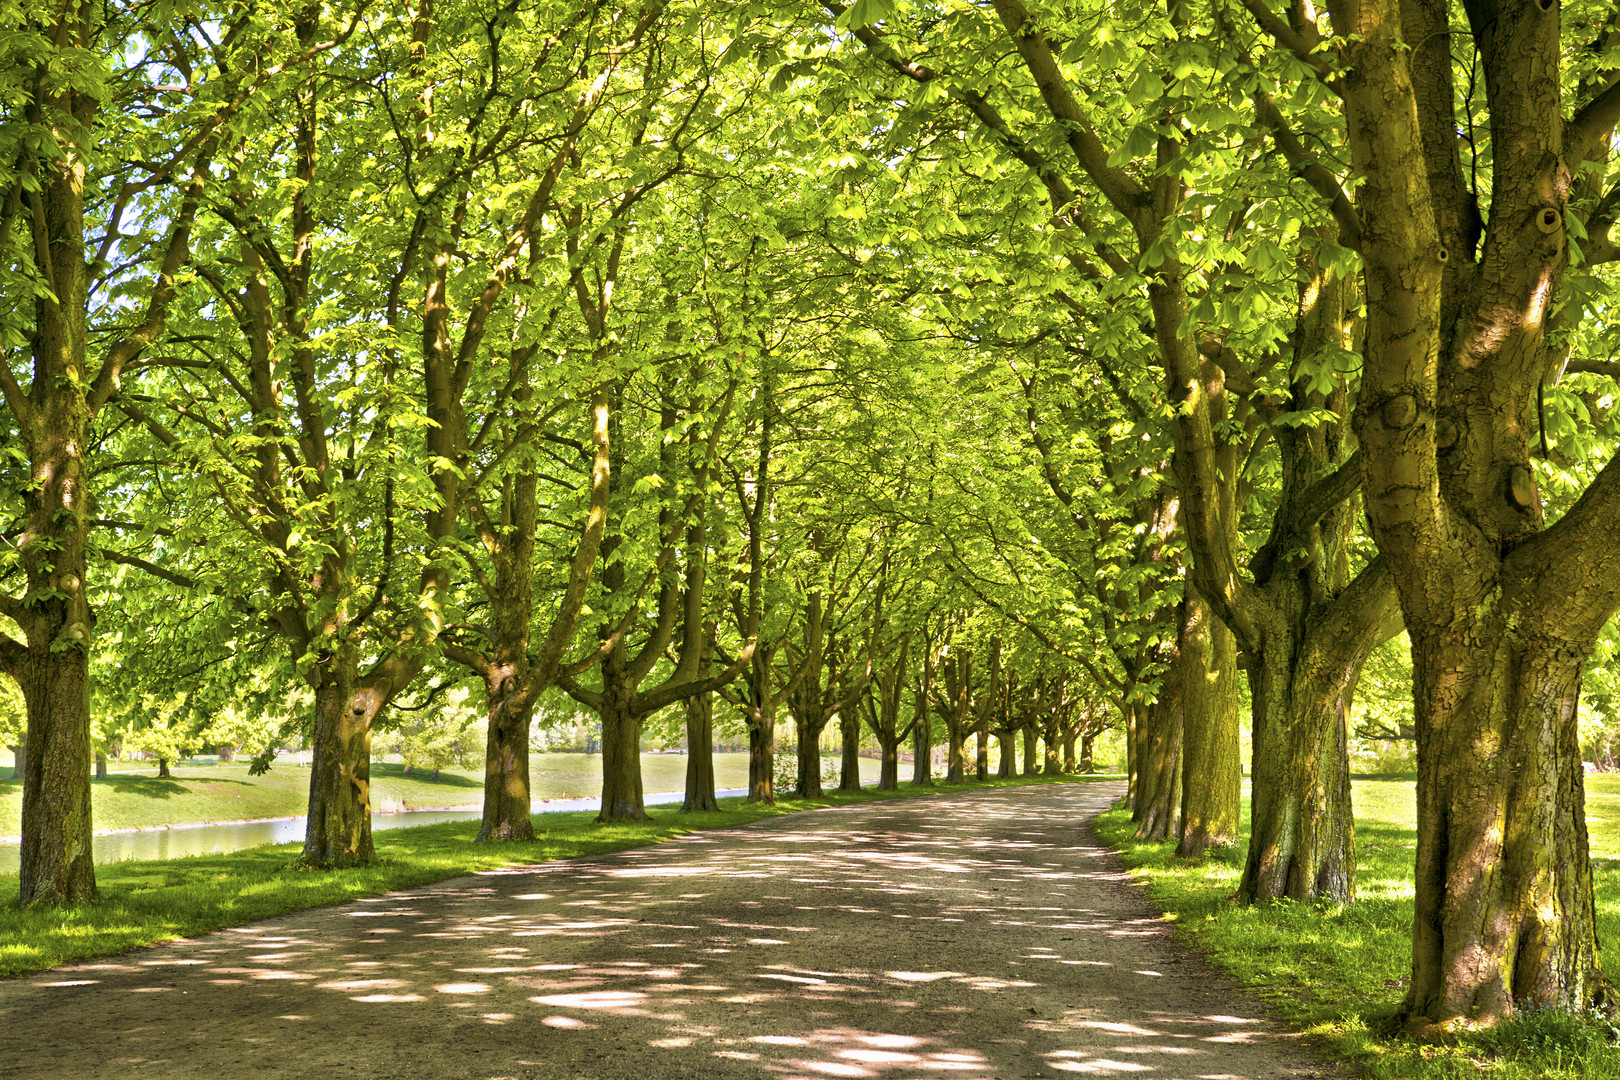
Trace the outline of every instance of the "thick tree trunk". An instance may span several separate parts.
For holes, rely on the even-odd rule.
[[[933,784],[933,725],[925,705],[919,697],[914,707],[922,710],[912,728],[912,784]]]
[[[1040,758],[1037,733],[1032,724],[1024,728],[1022,732],[1023,754],[1024,759],[1023,772],[1025,776],[1035,776],[1039,770]]]
[[[1077,733],[1068,733],[1063,736],[1062,742],[1063,762],[1063,772],[1067,774],[1074,774],[1078,772],[1076,752]]]
[[[983,727],[976,733],[975,774],[976,780],[980,782],[987,780],[989,775],[988,758],[989,737],[987,732]]]
[[[26,744],[8,746],[13,756],[12,779],[23,780],[26,769]]]
[[[802,798],[822,798],[820,736],[828,719],[810,708],[793,710],[797,738],[796,757],[797,770],[796,775],[795,794]]]
[[[761,802],[774,805],[774,710],[763,706],[748,726],[749,748],[749,791],[746,802]]]
[[[917,785],[932,785],[932,737],[931,718],[927,711],[926,702],[919,696],[914,705],[918,712],[912,732],[912,745],[914,758],[912,784]]]
[[[96,764],[95,779],[105,780],[108,776],[108,764],[106,754],[98,752],[95,756]]]
[[[172,778],[168,759],[161,756],[158,760],[158,769],[157,778],[164,779]]]
[[[1163,840],[1178,836],[1180,829],[1182,771],[1182,698],[1185,683],[1179,676],[1179,665],[1173,665],[1158,700],[1148,707],[1142,720],[1143,736],[1140,746],[1137,800],[1133,815],[1138,823],[1136,838],[1146,840]],[[1072,753],[1073,739],[1068,738],[1065,746],[1071,756],[1066,771],[1073,771]]]
[[[370,818],[369,781],[371,726],[376,710],[368,692],[357,690],[353,654],[347,647],[329,657],[315,692],[315,713],[306,836],[302,859],[309,866],[332,867],[369,864],[374,857]]]
[[[24,769],[20,863],[21,904],[71,904],[94,900],[97,894],[93,865],[89,759],[91,754],[88,703],[88,655],[82,648],[70,647],[55,651],[30,649],[24,658],[19,681],[27,711],[26,752],[21,756]]]
[[[1488,1022],[1511,1014],[1519,1003],[1568,1008],[1615,1005],[1612,989],[1598,967],[1595,902],[1584,811],[1584,780],[1576,713],[1585,653],[1556,638],[1526,638],[1494,606],[1478,621],[1443,634],[1413,632],[1418,738],[1418,830],[1412,982],[1399,1015],[1418,1021],[1457,1018]],[[1497,753],[1479,754],[1481,744],[1501,748]]]
[[[966,771],[966,749],[961,725],[951,724],[948,731],[947,783],[958,784],[965,781]]]
[[[1016,752],[1015,735],[1003,732],[997,732],[996,737],[998,755],[997,778],[1002,779],[1014,778],[1017,774],[1016,769]]]
[[[716,791],[712,745],[714,695],[710,692],[689,697],[685,703],[687,761],[682,812],[715,812],[719,810]]]
[[[640,760],[641,718],[624,705],[607,697],[601,711],[603,780],[600,812],[595,820],[599,822],[650,820],[645,810]]]
[[[1346,740],[1346,708],[1335,679],[1317,680],[1317,686],[1282,662],[1257,664],[1251,670],[1254,735],[1251,829],[1249,851],[1238,895],[1245,903],[1278,899],[1350,901],[1354,896],[1354,838]]]
[[[1094,754],[1093,749],[1096,736],[1093,732],[1082,736],[1079,754],[1078,771],[1084,774],[1089,774],[1095,772]]]
[[[1044,751],[1042,773],[1049,776],[1062,775],[1061,752],[1061,722],[1055,717],[1048,721],[1043,729],[1043,741]]]
[[[1136,804],[1136,794],[1139,782],[1140,756],[1140,745],[1139,738],[1144,710],[1140,703],[1132,702],[1124,711],[1125,738],[1127,761],[1127,789],[1126,800],[1128,805],[1134,808]]]
[[[880,777],[877,787],[878,791],[891,791],[898,790],[898,779],[899,767],[898,750],[900,740],[884,738],[881,741],[881,760]]]
[[[533,709],[519,690],[523,673],[515,665],[491,664],[485,674],[487,722],[483,815],[476,841],[531,841],[535,838],[532,824],[529,749],[529,732]]]
[[[1238,843],[1241,813],[1242,777],[1235,637],[1212,614],[1206,602],[1192,594],[1186,604],[1181,636],[1182,720],[1183,737],[1181,831],[1176,854],[1183,857],[1200,857],[1208,847],[1226,847]]]
[[[859,792],[861,788],[859,757],[861,722],[855,706],[851,706],[839,715],[841,746],[840,781],[838,790],[846,792]]]

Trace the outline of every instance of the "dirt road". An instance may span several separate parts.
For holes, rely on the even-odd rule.
[[[0,983],[0,1077],[153,1078],[323,1077],[608,1080],[870,1077],[1032,1078],[1078,1074],[1168,1080],[1255,1080],[1333,1075],[1246,999],[1173,942],[1140,893],[1081,825],[1119,793],[1117,784],[1030,787],[890,802],[797,815],[608,856],[479,875],[342,906],[305,912],[137,953]]]

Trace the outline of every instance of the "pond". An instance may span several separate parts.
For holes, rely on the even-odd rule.
[[[261,846],[303,841],[306,820],[301,816],[259,822],[179,825],[166,828],[100,834],[93,837],[94,860],[98,864],[135,860],[158,860],[235,851]],[[372,829],[376,831],[457,821],[475,821],[481,818],[480,810],[421,810],[372,815]],[[600,809],[599,797],[536,801],[534,807],[536,813]],[[17,874],[20,860],[20,841],[0,841],[0,874]],[[648,806],[682,801],[682,792],[648,794],[643,799]],[[720,791],[721,796],[746,794],[746,788]]]

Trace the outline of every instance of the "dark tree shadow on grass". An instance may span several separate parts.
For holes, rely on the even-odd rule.
[[[255,787],[250,781],[218,778],[172,778],[166,779],[124,774],[91,781],[95,787],[110,788],[120,794],[140,796],[145,798],[162,799],[192,793],[198,785],[231,785],[243,787]]]
[[[402,765],[395,763],[372,762],[371,773],[373,781],[381,778],[408,780],[425,785],[457,789],[470,789],[483,790],[484,783],[481,777],[474,778],[451,772],[443,772],[435,779],[430,769],[415,768],[411,773],[404,773]]]

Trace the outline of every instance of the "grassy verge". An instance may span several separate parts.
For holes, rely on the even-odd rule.
[[[165,861],[119,863],[98,867],[99,902],[68,909],[0,909],[0,977],[199,934],[259,919],[440,880],[490,868],[602,853],[647,845],[695,831],[728,827],[787,813],[892,798],[1024,784],[1079,782],[1110,777],[1040,777],[969,785],[902,786],[901,792],[834,794],[815,800],[784,799],[773,807],[724,798],[719,813],[687,814],[652,807],[650,822],[596,826],[589,812],[535,814],[536,842],[472,844],[478,823],[448,823],[376,833],[377,861],[369,867],[313,872],[296,865],[297,844]],[[15,876],[0,876],[0,896],[16,897],[18,885]]]
[[[1267,999],[1281,1017],[1320,1040],[1331,1055],[1353,1061],[1373,1080],[1448,1080],[1452,1078],[1620,1080],[1620,1032],[1605,1023],[1582,1022],[1565,1014],[1543,1013],[1521,1017],[1500,1029],[1447,1046],[1424,1046],[1375,1034],[1380,1022],[1396,1009],[1409,978],[1415,832],[1414,788],[1411,779],[1375,778],[1354,782],[1358,864],[1357,899],[1352,905],[1278,903],[1245,908],[1228,902],[1242,876],[1243,845],[1196,862],[1179,861],[1165,845],[1136,842],[1127,811],[1109,811],[1097,821],[1098,836],[1119,850],[1189,943],[1207,954],[1215,964]],[[1620,969],[1620,819],[1620,780],[1601,776],[1588,783],[1588,820],[1595,866],[1602,962],[1612,977]]]

